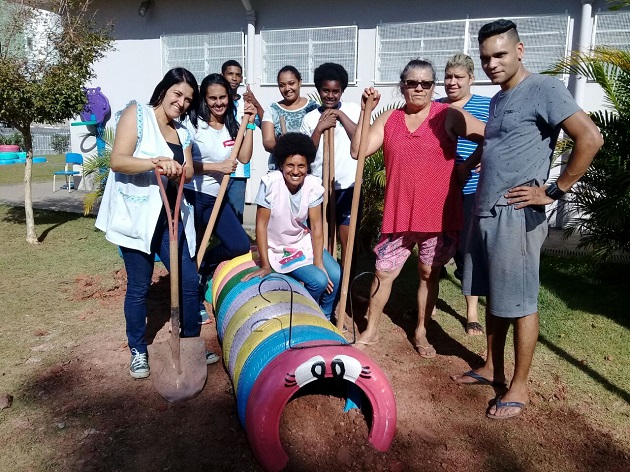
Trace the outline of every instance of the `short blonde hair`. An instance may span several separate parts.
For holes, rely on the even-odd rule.
[[[472,78],[474,75],[474,63],[472,59],[469,55],[462,53],[457,53],[448,60],[445,67],[445,74],[450,68],[457,67],[464,67]]]

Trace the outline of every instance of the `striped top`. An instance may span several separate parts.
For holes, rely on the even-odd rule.
[[[473,94],[467,103],[462,108],[484,123],[488,121],[490,101],[490,97]],[[457,165],[463,162],[477,149],[477,144],[466,139],[459,137],[457,145]],[[472,194],[476,192],[479,178],[479,173],[472,171],[462,190],[462,194]],[[440,100],[445,102],[445,99]]]

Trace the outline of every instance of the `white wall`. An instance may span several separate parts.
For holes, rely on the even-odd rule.
[[[262,76],[260,29],[273,29],[349,25],[356,24],[359,28],[359,45],[357,71],[357,84],[349,86],[344,95],[346,101],[359,101],[363,88],[373,83],[376,60],[376,25],[380,23],[449,20],[471,18],[512,17],[551,14],[569,14],[575,27],[571,41],[575,48],[579,35],[579,23],[582,0],[535,0],[527,2],[505,2],[501,0],[444,3],[425,0],[402,0],[384,7],[382,1],[374,0],[355,1],[321,0],[317,2],[296,2],[288,4],[283,0],[251,0],[257,15],[257,31],[255,42],[254,81],[252,89],[263,106],[281,98],[275,86],[261,86]],[[95,66],[97,77],[90,85],[101,87],[104,94],[109,98],[113,113],[121,108],[131,99],[148,101],[154,87],[162,77],[160,39],[160,34],[173,34],[230,31],[246,31],[247,25],[244,8],[239,0],[225,1],[205,1],[187,0],[175,2],[155,2],[145,18],[137,16],[138,1],[109,0],[96,2],[102,19],[115,19],[116,50]],[[252,163],[252,177],[246,200],[251,201],[258,186],[258,178],[267,171],[267,154],[263,149],[260,132],[255,134],[255,148]],[[594,84],[588,84],[585,95],[585,110],[599,109],[603,104],[601,91]],[[394,86],[381,86],[382,106],[400,100],[401,96]],[[473,92],[491,97],[499,88],[488,83],[473,86]],[[605,9],[605,2],[600,0],[593,3],[593,14]],[[303,95],[314,92],[314,88],[305,86],[302,91]],[[440,84],[436,89],[436,95],[443,96],[443,90]],[[483,77],[483,71],[477,71],[477,77]],[[437,71],[439,77],[443,71]]]

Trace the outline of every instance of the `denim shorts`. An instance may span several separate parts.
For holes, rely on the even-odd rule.
[[[336,201],[335,210],[335,218],[337,226],[348,225],[350,224],[351,211],[353,198],[354,186],[352,186],[346,189],[339,189],[335,190],[335,197]],[[359,224],[361,220],[363,201],[363,196],[361,195],[358,208],[357,224]]]
[[[488,309],[492,315],[505,318],[519,318],[537,312],[539,284],[540,252],[548,231],[546,216],[543,208],[526,207],[518,210],[508,205],[496,205],[493,210],[494,216],[473,216],[465,248],[462,291],[465,295],[488,296]]]

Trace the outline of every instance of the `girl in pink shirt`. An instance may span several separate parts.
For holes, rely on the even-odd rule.
[[[304,283],[305,287],[320,306],[326,317],[330,320],[335,307],[340,279],[340,266],[323,247],[324,243],[322,227],[322,206],[324,189],[320,179],[310,174],[310,166],[314,160],[317,150],[309,137],[300,133],[288,133],[278,138],[274,151],[274,159],[278,170],[271,172],[263,177],[256,200],[258,206],[256,221],[256,237],[261,263],[260,269],[246,276],[243,281],[259,276],[264,277],[273,271],[291,276]]]

